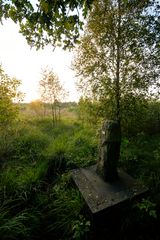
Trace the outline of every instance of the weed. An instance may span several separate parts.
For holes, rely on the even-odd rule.
[[[136,204],[136,208],[137,206],[143,214],[147,214],[146,213],[151,217],[155,218],[155,219],[157,218],[156,209],[155,210],[156,204],[152,202],[148,199],[142,199],[142,200],[141,202]]]
[[[49,225],[48,227],[48,231],[55,231],[61,235],[61,238],[66,239],[71,239],[71,235],[74,239],[82,239],[79,237],[82,237],[89,229],[89,222],[83,217],[81,213],[84,206],[84,203],[82,198],[79,192],[70,186],[70,176],[65,174],[63,174],[61,180],[60,178],[60,182],[53,187],[52,192],[50,196],[53,200],[50,207],[51,207],[50,213],[54,218],[55,222],[54,223]]]

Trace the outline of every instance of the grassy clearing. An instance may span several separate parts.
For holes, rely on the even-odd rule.
[[[77,190],[75,190],[70,182],[70,177],[67,172],[74,167],[86,166],[95,162],[97,151],[97,143],[93,133],[95,129],[86,128],[80,123],[75,122],[72,120],[68,121],[64,120],[59,122],[53,127],[51,119],[47,118],[32,118],[26,119],[23,117],[18,123],[18,128],[13,127],[11,135],[8,131],[8,136],[10,143],[1,153],[1,158],[3,155],[3,161],[1,162],[0,183],[0,202],[2,207],[0,209],[0,239],[54,239],[53,238],[60,239],[62,235],[64,239],[71,239],[71,235],[75,239],[81,239],[82,237],[89,228],[89,224],[81,212],[83,207],[83,201]]]
[[[0,157],[1,161],[0,182],[0,239],[75,239],[79,240],[84,239],[89,229],[90,222],[84,217],[83,210],[84,202],[77,190],[73,188],[69,172],[70,169],[95,164],[98,157],[98,126],[85,125],[77,120],[73,119],[68,120],[64,119],[54,125],[49,117],[44,118],[36,117],[24,118],[24,116],[19,119],[17,124],[7,131],[5,135],[1,133]],[[142,181],[152,190],[149,198],[141,203],[134,209],[134,213],[128,214],[129,218],[126,218],[122,225],[125,230],[127,239],[127,231],[132,226],[131,221],[138,225],[139,218],[146,225],[153,221],[159,221],[159,215],[160,203],[159,199],[160,185],[160,144],[160,135],[150,135],[140,134],[131,138],[124,138],[122,142],[120,166],[124,168],[129,173]],[[144,239],[140,234],[141,239]]]

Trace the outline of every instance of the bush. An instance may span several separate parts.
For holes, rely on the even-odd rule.
[[[153,153],[152,157],[148,160],[149,159],[144,159],[143,164],[144,171],[141,174],[141,178],[149,187],[153,192],[158,193],[160,192],[160,144],[159,144],[156,150],[153,151]]]
[[[157,136],[150,136],[143,134],[139,134],[138,136],[130,139],[131,140],[125,139],[122,140],[121,153],[120,166],[121,166],[129,173],[137,178],[138,178],[148,186],[151,191],[159,193],[160,189],[160,148],[159,141],[160,143],[160,138],[157,134]]]
[[[18,131],[15,125],[11,124],[10,126],[5,128],[6,129],[0,130],[0,166],[2,167],[11,157],[13,153],[14,149],[14,143],[18,137]]]

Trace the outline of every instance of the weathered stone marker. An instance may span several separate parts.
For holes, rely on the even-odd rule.
[[[82,195],[89,209],[93,219],[99,217],[97,216],[106,215],[106,212],[114,212],[117,206],[122,206],[126,202],[136,198],[142,197],[146,193],[148,189],[144,186],[141,185],[134,179],[122,170],[117,168],[117,164],[119,159],[120,151],[121,133],[119,124],[115,121],[105,121],[102,127],[100,137],[100,152],[98,161],[97,165],[92,166],[87,168],[83,168],[72,170],[72,177],[75,183]]]
[[[106,181],[112,182],[118,179],[117,165],[120,155],[121,134],[120,124],[116,121],[107,121],[109,120],[105,121],[102,127],[100,135],[100,151],[99,158],[97,166],[97,173]]]

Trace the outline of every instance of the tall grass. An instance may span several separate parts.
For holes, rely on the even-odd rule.
[[[52,232],[58,237],[61,239],[75,239],[80,240],[89,229],[89,222],[83,217],[82,212],[82,211],[84,204],[82,197],[78,191],[72,187],[70,180],[70,175],[66,174],[63,174],[59,181],[51,190],[50,197],[52,200],[49,205],[49,210],[50,208],[49,214],[52,220],[52,217],[54,221],[49,224],[47,228],[47,232]]]
[[[64,174],[61,180],[58,180],[61,174],[76,166],[85,166],[95,160],[96,150],[96,144],[92,129],[86,129],[79,123],[74,123],[70,121],[61,122],[53,127],[48,119],[24,119],[16,130],[14,137],[10,136],[12,144],[9,145],[10,153],[3,164],[0,174],[0,202],[2,206],[0,210],[1,215],[0,222],[0,239],[16,239],[45,238],[46,236],[51,239],[54,237],[59,240],[62,234],[64,238],[82,239],[81,238],[89,228],[89,224],[85,219],[81,211],[83,207],[83,202],[81,197],[78,192],[70,185],[70,181]]]
[[[68,173],[71,168],[84,167],[96,163],[98,156],[98,142],[99,138],[96,127],[82,125],[81,123],[67,120],[59,122],[54,126],[49,118],[41,119],[32,118],[26,119],[23,118],[17,128],[14,128],[7,133],[8,143],[7,148],[0,146],[0,157],[1,161],[0,178],[0,239],[68,239],[73,239],[82,240],[89,229],[89,222],[83,217],[83,209],[84,203],[78,191],[73,188]],[[140,134],[139,136],[128,139],[123,139],[120,165],[131,174],[145,182],[152,190],[152,192],[157,194],[160,189],[160,174],[159,170],[160,162],[160,149],[158,143],[160,140],[159,135],[150,137]],[[3,144],[1,139],[0,143]]]

